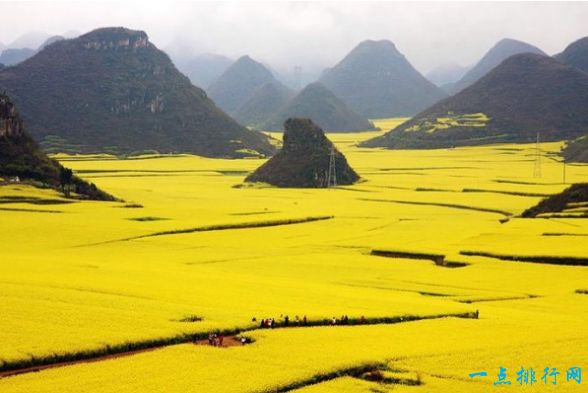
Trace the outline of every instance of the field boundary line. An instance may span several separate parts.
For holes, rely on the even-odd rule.
[[[507,217],[513,216],[513,213],[506,211],[497,209],[489,208],[478,207],[465,205],[433,202],[410,201],[402,200],[379,199],[363,198],[358,198],[359,200],[373,202],[381,202],[401,204],[409,205],[430,206],[442,207],[449,208],[476,211],[490,213],[494,213],[503,215]]]

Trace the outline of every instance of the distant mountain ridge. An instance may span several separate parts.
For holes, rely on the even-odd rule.
[[[441,88],[445,85],[457,82],[458,80],[462,78],[467,71],[472,67],[468,66],[462,66],[452,63],[448,64],[444,64],[437,67],[432,70],[425,75],[427,79],[436,85]]]
[[[195,86],[205,89],[209,87],[234,61],[225,56],[215,54],[205,53],[186,58],[180,57],[174,60],[178,69],[190,79]]]
[[[275,151],[265,135],[244,128],[216,107],[203,90],[192,85],[188,79],[178,71],[165,53],[159,50],[150,42],[146,33],[122,28],[102,28],[72,39],[55,42],[24,62],[0,71],[0,90],[6,90],[18,105],[33,137],[42,142],[44,147],[55,151],[96,152],[110,152],[116,154],[127,154],[138,151],[156,150],[162,153],[179,152],[218,157],[239,157],[254,154],[270,155]]]
[[[257,89],[265,84],[278,81],[267,67],[248,56],[242,56],[237,60],[207,89],[207,93],[218,106],[231,115],[237,112],[241,106],[249,100]]]
[[[277,81],[270,81],[255,90],[250,98],[235,111],[234,115],[235,119],[245,125],[260,129],[266,121],[274,116],[292,100],[296,93],[291,89]]]
[[[15,65],[31,57],[37,53],[45,47],[53,43],[65,38],[61,36],[52,36],[40,45],[38,49],[24,48],[7,48],[3,50],[0,54],[0,62],[7,66]]]
[[[542,141],[553,141],[571,139],[588,133],[588,74],[561,63],[551,57],[526,53],[510,57],[474,84],[457,94],[434,105],[392,131],[380,137],[364,142],[363,146],[397,148],[443,148],[457,146],[512,142],[533,142],[539,133]]]
[[[547,56],[542,50],[534,46],[524,42],[508,38],[504,38],[498,42],[482,57],[478,63],[474,66],[456,83],[446,87],[447,91],[451,94],[457,93],[473,84],[505,60],[514,55],[524,53],[533,53]]]
[[[335,66],[325,71],[319,81],[356,112],[368,118],[380,118],[413,115],[445,97],[446,93],[422,76],[396,48],[392,42],[386,40],[376,41],[368,40],[362,42],[357,46]]]
[[[262,128],[266,130],[283,130],[282,126],[287,119],[292,118],[309,118],[320,127],[326,131],[362,131],[375,129],[373,124],[367,119],[348,108],[346,104],[336,96],[321,83],[315,82],[307,86],[301,91],[273,116],[267,122],[263,123]]]
[[[584,37],[572,43],[561,53],[553,57],[562,62],[575,67],[585,72],[588,72],[588,37]]]

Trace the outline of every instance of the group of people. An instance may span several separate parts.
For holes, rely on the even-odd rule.
[[[330,324],[333,325],[348,325],[349,323],[349,319],[348,315],[344,315],[339,319],[338,319],[335,317],[332,318]],[[365,321],[365,319],[362,315],[361,320],[363,324]]]
[[[305,314],[301,319],[297,314],[291,322],[289,315],[280,315],[281,321],[277,322],[275,318],[269,318],[261,319],[260,324],[260,328],[274,328],[278,326],[278,323],[282,326],[291,326],[289,325],[298,326],[307,326],[309,322]],[[254,317],[251,322],[255,322],[258,320]]]
[[[274,328],[278,326],[284,326],[282,327],[293,326],[308,326],[309,322],[305,314],[301,319],[297,314],[292,321],[288,315],[280,315],[279,322],[274,318],[267,318],[261,319],[260,324],[260,328]],[[348,315],[342,315],[340,318],[334,317],[332,319],[328,320],[328,324],[333,325],[346,325],[350,324],[350,320]],[[366,317],[362,316],[357,323],[362,324],[367,323]],[[257,322],[257,318],[252,318],[252,322]]]
[[[209,345],[214,346],[222,347],[224,338],[223,336],[216,333],[210,333],[208,337],[208,339]]]

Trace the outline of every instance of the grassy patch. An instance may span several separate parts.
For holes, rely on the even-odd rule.
[[[491,119],[485,113],[463,114],[456,114],[449,111],[445,117],[439,117],[434,120],[424,120],[406,129],[405,132],[419,132],[432,133],[444,130],[458,128],[484,128]]]
[[[119,206],[116,207],[123,208],[143,208],[144,206],[138,203],[126,203],[126,204]]]
[[[195,315],[189,315],[178,320],[178,322],[184,322],[189,323],[200,322],[204,319],[202,317]]]
[[[149,216],[145,216],[143,217],[139,217],[127,218],[127,220],[142,222],[160,221],[165,220],[170,220],[167,218],[157,217]]]

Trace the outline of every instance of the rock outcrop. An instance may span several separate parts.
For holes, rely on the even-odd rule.
[[[15,106],[7,95],[0,94],[0,178],[17,178],[23,181],[30,180],[57,189],[67,187],[69,195],[69,190],[82,198],[101,200],[115,200],[115,198],[99,189],[93,184],[87,182],[75,176],[68,176],[66,185],[61,177],[64,172],[72,174],[54,160],[46,156],[25,130],[21,119]]]
[[[301,188],[318,188],[332,186],[335,182],[335,176],[337,185],[348,185],[359,181],[359,176],[349,165],[344,155],[337,150],[330,141],[326,138],[322,129],[315,125],[310,119],[290,118],[284,124],[285,132],[283,138],[283,145],[282,150],[245,179],[246,182],[261,182],[280,187]],[[334,162],[334,166],[330,166],[331,162]],[[328,174],[331,168],[331,175]]]

